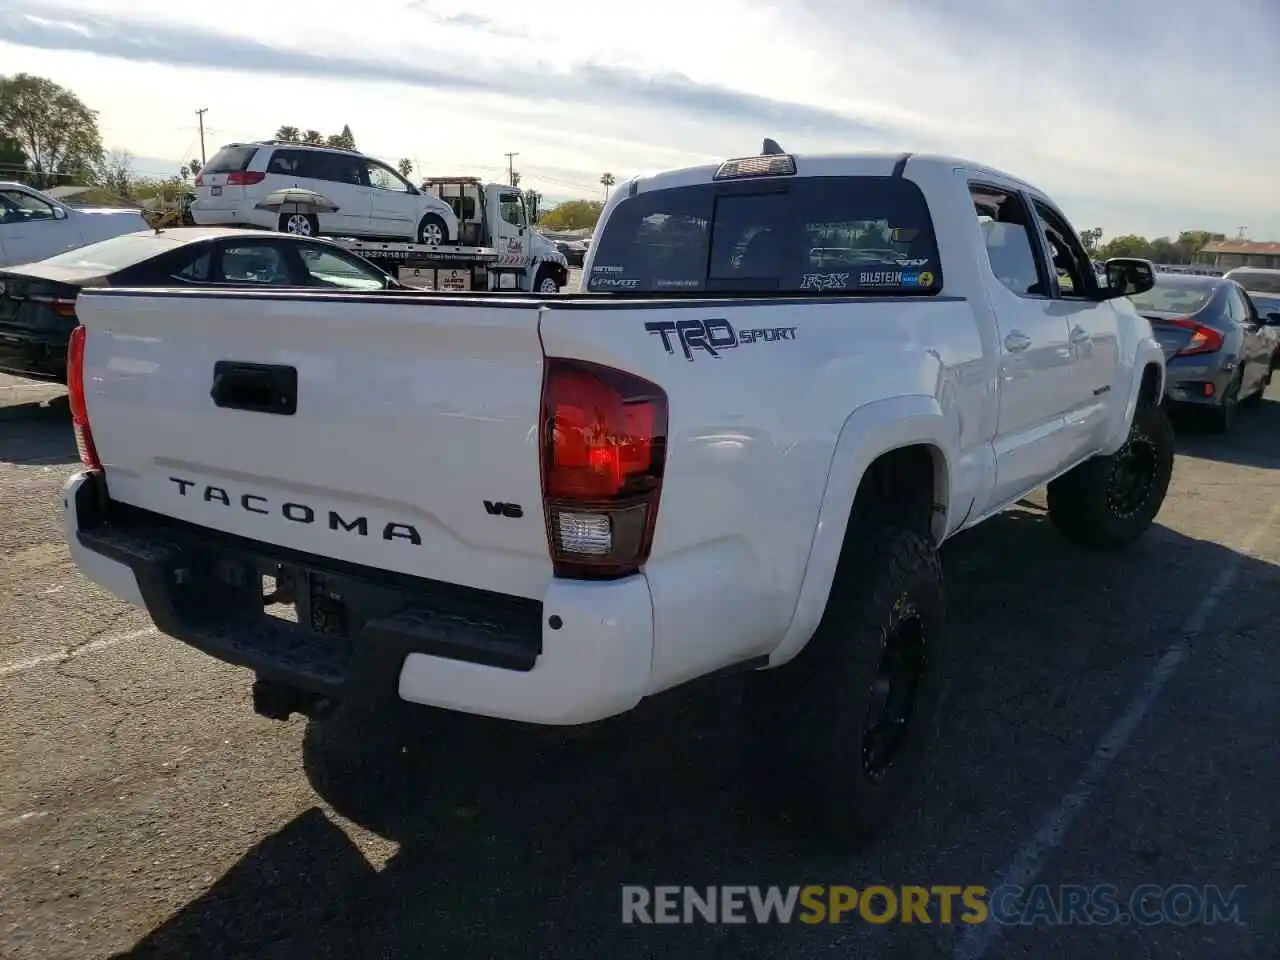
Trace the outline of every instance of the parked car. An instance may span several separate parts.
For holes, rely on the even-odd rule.
[[[195,180],[196,197],[188,211],[197,225],[252,226],[309,236],[326,235],[415,242],[436,246],[459,243],[458,217],[447,202],[416,187],[387,164],[357,152],[331,147],[280,141],[227,144],[209,160]],[[271,193],[294,186],[326,198],[336,208],[331,212],[283,212],[259,207]]]
[[[578,267],[583,266],[587,250],[587,244],[580,240],[554,240],[554,244],[557,249],[566,259],[567,265]]]
[[[147,223],[139,211],[126,208],[71,207],[27,185],[13,182],[0,182],[0,267],[42,259],[85,244],[147,228]]]
[[[1231,270],[1224,274],[1225,278],[1233,280],[1247,290],[1271,294],[1280,294],[1280,269],[1252,267],[1240,267]]]
[[[1167,369],[1165,397],[1171,407],[1197,408],[1208,414],[1215,431],[1226,432],[1232,428],[1238,403],[1259,399],[1270,384],[1276,347],[1266,328],[1266,322],[1239,284],[1227,278],[1157,273],[1152,289],[1129,297],[1134,306],[1151,322],[1153,332],[1164,348]]]
[[[1140,538],[1160,509],[1172,474],[1172,435],[1160,403],[1165,356],[1126,296],[1151,287],[1150,262],[1113,259],[1100,289],[1076,232],[1045,192],[991,168],[928,155],[790,156],[766,143],[766,155],[630,180],[609,200],[585,268],[593,295],[537,300],[414,293],[383,297],[87,290],[72,347],[70,403],[85,468],[62,488],[69,551],[86,577],[150,613],[160,630],[213,656],[255,670],[254,709],[279,720],[326,702],[409,702],[539,724],[583,724],[631,710],[643,698],[707,674],[745,670],[749,772],[764,801],[805,812],[794,821],[854,843],[882,828],[899,809],[934,728],[943,683],[946,623],[939,545],[1047,483],[1049,519],[1066,538],[1094,549],[1118,549]],[[858,254],[836,270],[811,264],[812,235],[830,224],[885,225],[886,250]],[[296,604],[296,623],[264,612],[263,572]],[[1073,272],[1070,296],[1053,283],[1055,260]]]
[[[69,336],[77,324],[77,296],[87,287],[175,287],[341,289],[360,292],[402,288],[400,284],[376,266],[328,241],[242,229],[182,228],[140,232],[100,241],[41,261],[0,270],[0,372],[66,384],[66,354]]]
[[[1246,294],[1265,324],[1261,331],[1270,343],[1272,350],[1271,368],[1273,376],[1276,370],[1280,369],[1280,293],[1269,293],[1246,289]]]

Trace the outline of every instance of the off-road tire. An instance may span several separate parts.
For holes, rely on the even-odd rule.
[[[824,615],[812,639],[796,658],[784,666],[748,675],[743,703],[745,735],[744,774],[756,799],[768,810],[826,841],[857,849],[866,846],[887,828],[902,805],[935,731],[943,680],[945,605],[941,562],[928,537],[895,527],[878,527],[855,534],[841,559]],[[872,719],[868,712],[886,633],[908,617],[922,625],[924,660],[913,711],[895,762],[875,778],[864,769],[863,739]]]
[[[1171,479],[1174,456],[1174,436],[1164,407],[1148,401],[1142,401],[1138,405],[1126,444],[1113,455],[1093,457],[1049,484],[1047,501],[1050,520],[1064,538],[1079,546],[1095,549],[1120,549],[1137,540],[1149,527],[1161,508]],[[1118,511],[1112,499],[1117,468],[1136,445],[1144,445],[1154,457],[1152,476],[1144,498],[1130,510]]]

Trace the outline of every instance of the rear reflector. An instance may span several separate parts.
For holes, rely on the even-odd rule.
[[[542,401],[542,475],[549,548],[557,576],[583,578],[612,578],[636,573],[649,555],[665,463],[668,400],[661,388],[645,380],[614,369],[578,361],[547,358]]]
[[[77,448],[82,464],[92,469],[101,469],[102,465],[94,443],[88,419],[84,378],[84,358],[86,331],[83,325],[78,325],[71,333],[68,349],[67,370],[68,399]]]

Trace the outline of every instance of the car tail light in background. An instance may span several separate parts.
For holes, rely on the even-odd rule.
[[[543,386],[541,456],[544,503],[550,553],[557,576],[580,578],[616,578],[637,572],[649,556],[665,464],[668,405],[665,393],[653,383],[614,369],[577,361],[548,357]]]
[[[1192,331],[1192,336],[1185,346],[1178,350],[1175,356],[1186,356],[1213,353],[1219,350],[1223,345],[1224,339],[1221,333],[1210,327],[1201,324],[1189,318],[1178,318],[1164,321],[1168,324]]]
[[[226,185],[231,186],[248,186],[260,183],[265,179],[265,172],[245,171],[234,171],[227,174]]]
[[[75,298],[40,295],[33,295],[28,298],[33,302],[47,304],[58,316],[66,318],[75,318]]]
[[[204,185],[203,176],[201,175],[197,175],[194,181],[194,185],[198,187]]]
[[[86,331],[83,325],[78,325],[72,332],[69,341],[67,363],[67,383],[69,404],[77,448],[82,464],[92,469],[102,469],[102,464],[97,453],[88,420],[84,378],[84,356]]]

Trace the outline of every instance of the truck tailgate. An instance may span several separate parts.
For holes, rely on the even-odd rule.
[[[241,292],[97,290],[81,294],[76,311],[86,328],[85,375],[87,412],[112,499],[209,528],[333,559],[520,596],[540,597],[552,575],[543,516],[537,431],[543,362],[537,304],[515,301],[499,305],[398,297]],[[296,394],[296,409],[245,409]]]

